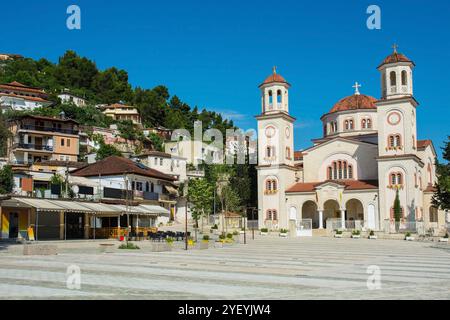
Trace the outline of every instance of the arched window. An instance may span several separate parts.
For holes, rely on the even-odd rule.
[[[396,80],[396,73],[395,71],[391,71],[390,74],[390,85],[392,86],[396,86],[397,81]]]
[[[271,191],[272,189],[272,185],[271,180],[267,180],[266,183],[266,191]]]
[[[345,120],[344,125],[345,130],[349,130],[349,121],[347,120]]]
[[[272,187],[275,192],[277,189],[277,182],[274,178],[274,180],[272,180]]]
[[[291,159],[290,148],[288,147],[286,147],[286,159],[290,159],[289,160]]]
[[[415,187],[417,188],[418,187],[418,183],[416,182],[418,182],[417,177],[417,172],[415,172],[414,175],[414,179]]]
[[[353,169],[352,165],[349,165],[348,170],[348,177],[349,179],[353,179]]]
[[[282,100],[282,94],[281,90],[277,90],[277,103],[281,104]]]
[[[275,147],[273,146],[267,146],[266,149],[266,156],[267,158],[271,158],[275,156]]]
[[[401,148],[402,146],[402,141],[401,136],[400,134],[397,134],[393,135],[389,135],[388,138],[388,144],[389,148],[393,149],[396,148]]]
[[[350,126],[350,130],[353,130],[354,128],[354,124],[353,120],[350,120],[349,122]]]
[[[277,190],[277,180],[275,179],[270,179],[266,180],[266,188],[265,193],[275,193]]]
[[[323,128],[323,135],[326,136],[327,134],[327,125],[324,125]]]
[[[272,105],[273,103],[273,95],[271,90],[270,89],[268,93],[269,97],[269,105]]]
[[[353,169],[352,165],[349,165],[347,161],[343,160],[339,160],[337,161],[333,161],[331,165],[327,167],[327,179],[330,180],[340,180],[353,179]]]
[[[150,192],[152,192],[153,194],[154,190],[154,184],[153,181],[150,185]]]
[[[271,221],[276,221],[277,219],[277,211],[274,209],[268,209],[266,212],[266,220]]]
[[[431,206],[429,209],[429,221],[434,223],[438,222],[438,211],[436,207]]]
[[[368,120],[367,118],[367,128],[370,129],[372,128],[372,125],[370,117]]]
[[[403,70],[401,73],[401,75],[402,85],[405,86],[407,85],[407,71]]]
[[[416,149],[416,144],[415,137],[416,136],[412,135],[412,145],[413,149]]]
[[[362,129],[366,129],[367,122],[366,119],[363,119],[361,122],[361,127]]]
[[[403,186],[404,181],[403,176],[404,175],[400,172],[394,172],[390,174],[390,186]]]
[[[145,191],[148,192],[150,191],[150,186],[148,180],[145,185]]]
[[[431,185],[432,185],[432,168],[430,163],[428,163],[427,167],[428,177],[429,179],[428,184]]]

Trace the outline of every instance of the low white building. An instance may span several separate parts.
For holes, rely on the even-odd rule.
[[[27,86],[15,81],[10,83],[4,84],[0,84],[0,106],[3,112],[6,110],[25,111],[29,111],[45,106],[49,106],[54,103],[48,100],[48,95],[41,89]]]
[[[87,103],[85,99],[73,94],[69,92],[64,92],[60,94],[57,96],[61,99],[62,103],[71,103],[77,106],[78,107],[82,107],[86,106]]]

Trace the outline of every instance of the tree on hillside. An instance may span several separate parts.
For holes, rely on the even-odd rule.
[[[435,186],[436,190],[434,196],[433,194],[432,202],[436,207],[441,209],[446,210],[450,209],[450,136],[446,140],[444,147],[442,148],[443,152],[443,157],[446,163],[440,163],[436,160],[437,182]]]
[[[98,150],[97,149],[96,159],[97,161],[102,160],[110,156],[122,156],[122,154],[117,148],[112,145],[106,144],[104,142],[100,142],[100,146]]]
[[[7,165],[0,169],[0,194],[4,194],[11,193],[14,186],[13,173],[11,166]]]

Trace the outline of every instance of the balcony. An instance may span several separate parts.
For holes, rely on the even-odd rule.
[[[192,177],[203,177],[205,176],[205,172],[201,170],[191,170],[186,172],[187,176]]]
[[[77,135],[79,134],[79,130],[69,129],[60,128],[54,127],[45,126],[27,125],[23,125],[19,128],[22,130],[42,131],[43,132],[53,132],[66,134]]]
[[[35,150],[49,152],[53,152],[53,146],[44,145],[40,144],[31,144],[21,143],[17,143],[13,145],[14,150],[15,149],[20,149]]]

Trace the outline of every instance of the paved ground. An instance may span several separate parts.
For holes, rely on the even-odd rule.
[[[450,299],[450,244],[444,244],[382,240],[315,238],[285,239],[274,237],[260,237],[246,245],[238,244],[231,247],[187,251],[178,250],[158,253],[148,252],[148,244],[140,242],[141,250],[123,252],[99,253],[99,242],[78,242],[58,243],[60,253],[56,256],[22,256],[20,246],[12,246],[0,251],[0,299],[50,299],[54,298],[77,299],[275,299]],[[71,290],[66,287],[66,269],[71,263],[81,267],[81,290]],[[378,266],[381,271],[381,290],[371,290],[367,289],[367,268],[370,264]]]

